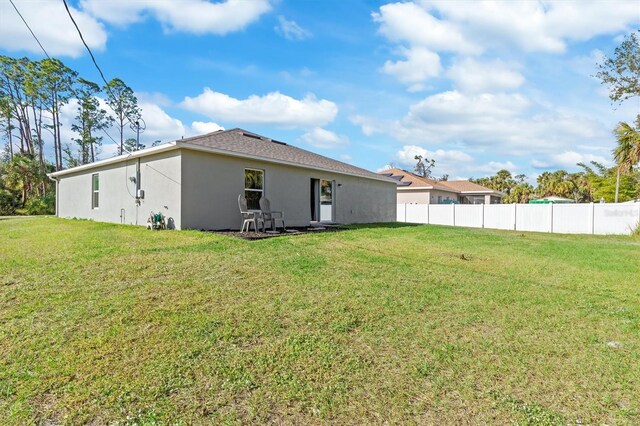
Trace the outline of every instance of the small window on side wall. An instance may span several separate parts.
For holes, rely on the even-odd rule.
[[[92,174],[92,209],[97,209],[99,206],[99,174],[95,173],[97,174]]]
[[[264,191],[264,171],[256,169],[245,169],[245,197],[247,201],[247,208],[251,210],[260,210],[259,201],[263,195]]]

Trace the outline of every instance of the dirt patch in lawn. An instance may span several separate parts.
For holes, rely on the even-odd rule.
[[[210,231],[205,231],[227,236],[249,240],[258,240],[275,237],[291,236],[312,233],[337,232],[347,230],[345,228],[333,225],[331,226],[314,226],[289,228],[285,231],[280,229],[277,231],[255,232],[246,232],[242,233],[238,231],[234,230]]]

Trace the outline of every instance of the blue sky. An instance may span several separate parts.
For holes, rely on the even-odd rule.
[[[386,2],[357,0],[341,1],[234,0],[211,2],[200,0],[155,1],[71,0],[75,17],[107,78],[120,77],[137,92],[148,128],[141,138],[148,144],[156,139],[169,140],[223,128],[240,127],[375,171],[390,164],[411,170],[416,153],[437,160],[434,174],[462,178],[486,176],[502,168],[534,178],[543,171],[561,168],[576,170],[575,162],[595,160],[609,165],[614,139],[610,131],[618,121],[633,121],[640,108],[637,98],[613,109],[605,89],[594,77],[597,62],[612,52],[626,34],[640,28],[640,4],[635,1],[557,1],[487,2],[445,1]],[[100,80],[65,12],[61,1],[15,0],[16,4],[46,49],[89,80]],[[40,59],[43,55],[8,2],[0,3],[0,54]],[[116,149],[105,140],[102,157],[112,156]],[[66,109],[67,125],[74,114],[71,105]]]

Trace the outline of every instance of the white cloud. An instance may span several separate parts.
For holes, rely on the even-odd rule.
[[[552,5],[547,15],[548,19],[546,29],[557,37],[563,37],[570,40],[584,41],[601,34],[611,34],[632,29],[640,20],[640,7],[636,0],[619,0],[614,3],[593,0],[589,1],[566,1],[556,0]],[[567,19],[568,15],[572,19]]]
[[[516,2],[470,1],[465,3],[442,0],[425,0],[421,3],[425,9],[442,17],[443,21],[462,29],[463,35],[484,47],[501,46],[514,46],[527,51],[564,52],[568,41],[584,41],[598,35],[614,33],[627,30],[631,25],[638,22],[638,8],[637,1],[618,1],[614,3],[599,1],[576,1],[562,0],[538,2],[528,1]]]
[[[212,122],[205,122],[195,121],[191,123],[191,127],[196,134],[202,134],[211,133],[220,130],[224,130],[224,128],[216,123]]]
[[[298,25],[295,21],[290,21],[282,16],[278,17],[279,24],[274,28],[278,34],[280,34],[284,37],[289,40],[296,41],[302,40],[310,37],[311,33]]]
[[[381,6],[379,12],[372,14],[374,21],[380,25],[379,32],[391,41],[405,43],[412,45],[425,47],[433,51],[447,51],[467,53],[479,53],[479,47],[465,38],[458,27],[453,23],[436,18],[425,9],[414,3],[393,3]]]
[[[81,0],[79,10],[70,5],[70,9],[90,49],[101,51],[106,48],[107,34],[103,26],[103,22],[124,27],[152,16],[161,23],[166,31],[177,31],[198,34],[215,34],[222,35],[243,29],[270,10],[271,6],[268,0],[228,0],[214,3],[202,0],[161,1],[147,0]],[[64,56],[77,57],[84,54],[85,50],[75,28],[69,18],[62,2],[47,0],[15,0],[16,5],[48,53],[53,56]],[[12,52],[25,51],[40,54],[42,51],[8,0],[0,3],[0,47]]]
[[[362,133],[366,136],[371,136],[376,133],[380,133],[384,132],[385,128],[384,124],[382,124],[381,120],[374,119],[374,118],[361,115],[354,115],[348,118],[355,125],[360,126]]]
[[[401,52],[407,59],[406,61],[386,61],[382,69],[384,73],[397,76],[398,80],[404,83],[418,83],[425,80],[430,77],[435,77],[439,75],[442,69],[439,56],[425,48],[402,49]],[[414,89],[419,88],[416,85]]]
[[[531,103],[521,94],[494,94],[486,93],[469,96],[456,91],[447,91],[430,96],[412,106],[406,118],[406,122],[435,122],[454,126],[469,125],[469,121],[474,121],[479,124],[497,118],[506,119],[526,110]]]
[[[119,151],[119,145],[117,145],[113,143],[103,143],[103,144],[99,149],[99,153],[97,156],[97,160],[100,160],[110,158],[118,155]]]
[[[213,122],[206,122],[196,121],[192,122],[190,126],[185,124],[180,120],[173,117],[158,105],[151,103],[141,103],[140,105],[143,111],[143,117],[147,125],[145,132],[141,134],[141,142],[149,146],[156,140],[160,140],[164,142],[176,140],[186,137],[210,133],[219,130],[224,130],[224,128]]]
[[[442,149],[430,150],[417,145],[404,145],[402,149],[398,150],[393,159],[393,164],[411,172],[416,164],[415,156],[420,154],[424,158],[435,160],[435,165],[431,171],[433,176],[438,177],[446,174],[451,177],[455,176],[455,179],[465,179],[471,177],[485,176],[494,174],[498,171],[504,169],[514,172],[519,168],[513,162],[509,161],[502,162],[498,161],[481,162],[467,153],[459,150],[444,150]],[[378,171],[391,167],[387,165],[382,168]]]
[[[268,0],[254,0],[250,1],[236,0],[228,0],[220,2],[212,2],[200,0],[163,1],[147,0],[82,0],[81,5],[83,9],[98,18],[115,25],[125,26],[144,20],[147,16],[151,15],[162,24],[166,31],[184,32],[198,34],[213,34],[222,35],[244,29],[262,15],[270,10],[271,6]]]
[[[146,123],[146,130],[141,135],[141,140],[144,140],[146,145],[150,146],[150,143],[156,140],[166,141],[179,139],[183,136],[188,135],[187,129],[180,120],[172,117],[158,105],[147,102],[142,102],[138,104],[142,110],[142,116]]]
[[[559,167],[563,167],[571,169],[576,168],[577,163],[584,163],[588,165],[592,161],[600,163],[606,166],[610,166],[614,163],[609,159],[601,156],[591,154],[579,153],[575,151],[566,151],[561,153],[550,155],[547,160],[548,166],[543,168],[548,168],[554,166]]]
[[[448,151],[440,149],[434,151],[430,151],[417,145],[406,145],[396,153],[395,159],[400,164],[404,166],[414,166],[416,163],[415,156],[419,155],[425,158],[431,159],[436,161],[436,165],[440,162],[469,162],[473,160],[471,156],[461,151],[455,150]]]
[[[77,57],[83,55],[86,51],[76,30],[71,22],[62,2],[14,0],[15,4],[50,56],[64,56]],[[0,6],[0,48],[13,52],[20,51],[42,54],[41,49],[14,9],[9,1],[1,1]],[[96,50],[105,50],[107,35],[102,25],[89,15],[70,6],[70,10],[82,32],[89,47]]]
[[[525,80],[523,76],[501,60],[494,60],[482,62],[469,58],[455,63],[451,67],[447,72],[447,76],[451,79],[458,90],[467,93],[479,93],[515,89],[522,85]]]
[[[416,145],[404,145],[401,149],[397,151],[393,159],[393,163],[398,167],[412,171],[417,162],[414,156],[419,155],[426,159],[435,160],[435,165],[432,170],[432,175],[437,176],[447,174],[451,175],[462,172],[468,169],[474,165],[474,159],[467,153],[457,150],[448,150],[438,149],[432,151]]]
[[[601,63],[606,59],[606,54],[602,51],[598,49],[594,49],[588,54],[577,55],[569,59],[567,65],[570,70],[585,77],[592,78],[595,72],[595,64]],[[604,96],[608,96],[609,92],[606,86],[602,86]]]
[[[411,106],[408,113],[392,127],[392,134],[401,141],[425,140],[431,144],[438,143],[454,144],[467,149],[487,149],[504,154],[548,153],[584,143],[595,143],[610,136],[602,124],[589,117],[560,111],[533,104],[521,94],[494,94],[466,95],[456,92],[444,92],[429,97]],[[534,107],[541,111],[533,113],[529,111]]]
[[[409,85],[412,91],[422,90],[424,80],[439,75],[440,53],[445,52],[467,56],[507,49],[516,51],[562,53],[571,42],[588,40],[596,36],[629,31],[639,20],[637,0],[622,0],[617,2],[557,0],[539,1],[488,1],[417,0],[412,2],[392,3],[381,6],[378,12],[372,14],[373,19],[379,26],[378,32],[391,42],[403,49],[408,60],[395,62],[388,61],[384,64],[383,71],[397,76],[400,81]],[[479,92],[495,89],[512,89],[521,85],[524,80],[522,76],[505,65],[492,62],[480,64],[480,69],[473,69],[474,62],[458,62],[447,75],[453,79],[458,90]]]
[[[540,169],[546,169],[551,167],[551,164],[543,160],[542,160],[535,159],[531,161],[531,165],[533,168]]]
[[[328,149],[344,148],[348,144],[349,140],[346,136],[340,135],[328,130],[317,127],[305,133],[301,136],[300,140],[307,144],[317,148]]]
[[[472,168],[472,170],[481,173],[485,175],[491,175],[501,170],[507,170],[513,173],[519,168],[511,161],[502,162],[496,161],[490,161],[487,163],[478,165]]]
[[[263,96],[253,95],[244,100],[236,99],[225,94],[213,91],[209,88],[205,88],[201,94],[195,97],[186,97],[180,106],[188,110],[203,114],[216,121],[225,121],[235,123],[245,123],[268,124],[289,128],[302,127],[319,127],[333,121],[338,111],[338,106],[334,103],[325,99],[317,100],[314,95],[310,94],[299,100],[277,92],[269,93]]]
[[[433,86],[426,85],[421,83],[417,83],[410,85],[407,89],[407,91],[413,93],[431,90],[433,89]]]
[[[478,153],[493,152],[493,161],[506,156],[525,156],[547,161],[550,155],[560,152],[575,150],[579,146],[600,146],[603,140],[612,139],[606,125],[592,117],[560,110],[549,105],[541,105],[517,93],[507,94],[465,94],[455,91],[448,91],[429,96],[411,106],[405,116],[395,121],[379,121],[371,117],[357,116],[349,118],[353,123],[362,126],[364,134],[385,133],[400,142],[429,148],[431,153],[439,153],[434,148],[467,153]],[[469,171],[482,172],[496,166],[488,163],[485,169],[466,169]],[[413,161],[413,155],[410,151],[406,159]],[[448,159],[440,152],[440,162]],[[501,166],[510,166],[506,163]]]

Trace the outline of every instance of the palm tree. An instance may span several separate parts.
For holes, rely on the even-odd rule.
[[[639,129],[632,126],[625,122],[620,122],[614,131],[618,145],[613,151],[613,155],[618,167],[617,174],[615,196],[615,202],[618,203],[618,198],[620,178],[620,174],[630,172],[640,161],[640,133]],[[640,115],[638,120],[640,123]]]

